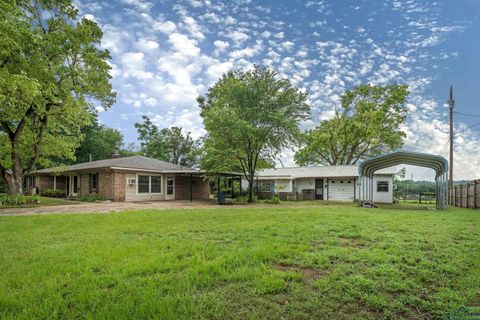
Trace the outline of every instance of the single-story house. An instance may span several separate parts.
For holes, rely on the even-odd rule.
[[[209,182],[199,170],[185,167],[142,156],[131,156],[129,157],[115,157],[108,159],[88,162],[65,167],[42,169],[35,172],[34,179],[29,185],[34,186],[39,193],[46,189],[63,190],[67,196],[72,197],[87,195],[99,195],[106,199],[117,201],[179,200],[209,199]]]
[[[341,165],[337,166],[295,167],[278,168],[261,170],[256,174],[254,186],[255,192],[259,195],[277,194],[282,199],[309,199],[341,201],[353,201],[359,198],[359,168],[355,165]],[[393,186],[395,174],[395,166],[377,171],[374,175],[374,201],[382,203],[393,203]],[[242,183],[242,188],[246,189],[248,185],[247,181],[243,178]]]

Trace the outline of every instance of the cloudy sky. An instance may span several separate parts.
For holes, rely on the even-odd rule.
[[[253,63],[269,66],[298,86],[307,90],[312,109],[311,120],[303,124],[304,128],[311,128],[321,120],[331,117],[333,109],[339,105],[339,97],[343,91],[363,82],[380,85],[396,82],[409,84],[410,89],[408,122],[404,129],[407,134],[405,149],[447,155],[448,129],[448,86],[454,84],[457,110],[455,127],[456,137],[455,179],[480,178],[480,0],[474,0],[401,0],[260,1],[248,0],[226,1],[193,0],[177,1],[135,0],[97,1],[75,0],[80,15],[96,21],[104,31],[103,46],[111,51],[113,86],[118,93],[116,105],[109,111],[100,113],[100,120],[107,125],[121,130],[127,142],[135,142],[137,137],[134,124],[147,114],[159,127],[181,126],[197,137],[204,134],[196,97],[203,94],[223,73],[233,68],[249,68]],[[415,179],[432,179],[433,173],[426,169],[409,169],[408,177],[412,172]],[[285,165],[293,165],[293,151],[285,151],[282,161]]]

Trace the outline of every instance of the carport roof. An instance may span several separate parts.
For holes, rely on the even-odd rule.
[[[382,155],[363,161],[358,168],[360,175],[369,176],[381,169],[392,166],[402,164],[407,164],[430,168],[436,171],[436,176],[439,176],[448,171],[448,163],[446,159],[440,156],[431,154],[422,153],[407,151],[398,151],[388,154]]]

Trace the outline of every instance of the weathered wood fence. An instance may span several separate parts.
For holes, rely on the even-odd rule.
[[[476,209],[480,208],[480,179],[472,181],[469,183],[461,185],[457,185],[453,187],[450,191],[450,199],[449,204],[457,207],[472,208]]]

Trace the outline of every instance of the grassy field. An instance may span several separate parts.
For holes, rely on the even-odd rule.
[[[466,209],[451,209],[445,212],[429,210],[365,209],[348,206],[315,206],[307,207],[285,206],[259,209],[234,207],[213,209],[174,211],[146,211],[105,214],[53,215],[0,218],[0,318],[63,318],[130,319],[134,318],[199,319],[442,319],[453,309],[461,305],[480,306],[480,212]]]

